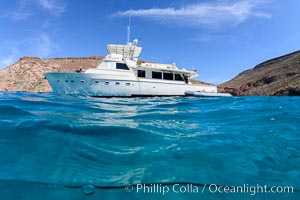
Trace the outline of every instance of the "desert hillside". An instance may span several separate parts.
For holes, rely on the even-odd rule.
[[[47,92],[51,91],[50,85],[48,83],[44,78],[44,72],[65,72],[74,71],[80,68],[84,69],[97,67],[103,58],[104,57],[97,56],[81,58],[63,58],[43,59],[35,57],[30,57],[26,56],[21,58],[18,62],[0,71],[0,91],[17,91],[40,92]]]
[[[256,66],[252,69],[247,70],[239,74],[231,80],[218,86],[223,91],[229,92],[234,95],[274,95],[278,96],[289,95],[289,96],[300,95],[300,50],[292,53],[269,60],[260,64]]]

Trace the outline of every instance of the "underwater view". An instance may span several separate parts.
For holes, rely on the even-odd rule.
[[[0,184],[0,199],[133,199],[296,199],[300,198],[300,97],[240,97],[218,98],[175,97],[155,98],[100,98],[65,96],[49,93],[1,92],[0,97]]]

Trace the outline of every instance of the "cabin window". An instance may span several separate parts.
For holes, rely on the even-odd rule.
[[[152,78],[155,79],[162,79],[162,72],[157,72],[153,71],[152,74]]]
[[[145,70],[138,70],[137,73],[138,77],[146,78],[144,77],[146,77],[146,73]]]
[[[68,82],[68,80],[65,80],[65,82]]]
[[[74,81],[75,80],[71,80],[72,84]]]
[[[166,80],[173,80],[173,74],[171,73],[163,73],[163,79]]]
[[[130,86],[130,83],[126,83],[126,86]]]
[[[105,82],[105,85],[109,85],[109,82]]]
[[[117,86],[121,84],[118,82],[116,82],[115,85],[117,85]]]
[[[182,75],[180,74],[175,74],[175,80],[178,81],[184,81]]]
[[[82,83],[83,83],[86,81],[84,80],[79,81]]]
[[[116,69],[127,70],[129,70],[128,66],[126,64],[120,63],[116,63]]]
[[[98,82],[100,81],[95,81],[96,84],[100,83]]]

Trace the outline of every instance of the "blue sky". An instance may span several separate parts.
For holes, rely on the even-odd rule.
[[[131,39],[140,38],[143,51],[140,58],[145,60],[164,63],[175,63],[180,67],[184,67],[188,69],[195,67],[200,75],[199,80],[215,83],[222,83],[232,78],[240,72],[268,59],[295,51],[300,49],[300,27],[299,23],[300,17],[300,0],[191,0],[187,1],[181,0],[109,0],[105,1],[97,0],[2,0],[0,10],[0,69],[5,67],[17,61],[20,56],[36,56],[44,58],[61,57],[80,57],[98,55],[106,55],[106,43],[125,43],[129,14],[132,16]]]

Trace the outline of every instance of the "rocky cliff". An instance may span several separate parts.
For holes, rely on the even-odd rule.
[[[98,56],[89,57],[81,58],[63,58],[43,59],[35,57],[30,57],[26,56],[21,58],[18,62],[0,71],[0,91],[17,91],[40,92],[47,92],[51,91],[50,85],[48,83],[44,78],[44,72],[65,72],[74,71],[80,68],[84,69],[97,67],[103,58]]]
[[[300,50],[286,55],[269,60],[260,64],[256,66],[252,69],[247,70],[239,74],[231,80],[223,84],[219,85],[219,89],[222,91],[228,92],[234,95],[275,95],[279,96],[286,95],[295,95],[300,96]]]

